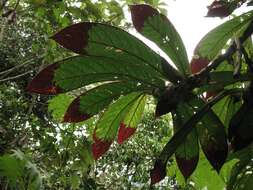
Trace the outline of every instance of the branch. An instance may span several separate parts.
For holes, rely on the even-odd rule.
[[[24,73],[22,73],[22,74],[11,77],[10,77],[0,80],[0,82],[5,82],[11,80],[17,79],[26,75],[32,72],[33,71],[28,71]]]

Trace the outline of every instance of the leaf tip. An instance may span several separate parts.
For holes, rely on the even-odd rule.
[[[119,129],[117,142],[120,144],[122,144],[134,134],[136,130],[136,128],[128,127],[123,123],[120,123],[120,127]]]
[[[150,171],[151,185],[153,185],[159,182],[163,179],[165,178],[166,174],[166,164],[163,163],[162,160],[158,159],[158,161],[157,159],[154,165],[154,168],[151,170]]]
[[[76,123],[79,122],[89,119],[91,116],[87,114],[83,113],[81,113],[80,108],[80,97],[77,97],[70,105],[67,110],[64,116],[63,121],[64,122]]]
[[[63,29],[54,35],[50,37],[50,38],[54,40],[58,43],[65,48],[70,50],[76,53],[80,54],[85,52],[84,49],[88,42],[88,32],[90,29],[93,23],[83,22],[81,23],[74,24]]]
[[[56,63],[55,63],[48,66],[38,73],[28,85],[27,84],[26,91],[34,93],[49,95],[55,95],[60,93],[64,91],[63,90],[55,84],[54,77],[55,70],[60,66]]]
[[[130,9],[132,20],[134,26],[138,32],[141,32],[144,26],[144,24],[148,17],[153,16],[159,14],[159,12],[155,9],[148,5],[144,4],[141,4],[137,5],[130,5]]]
[[[94,131],[93,137],[94,143],[92,145],[92,151],[93,157],[96,161],[97,160],[108,151],[112,143],[112,140],[106,140],[98,139]]]

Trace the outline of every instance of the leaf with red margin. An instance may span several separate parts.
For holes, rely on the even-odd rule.
[[[206,157],[214,169],[215,169],[218,173],[225,162],[227,157],[228,151],[227,137],[226,136],[225,127],[216,114],[211,110],[209,110],[201,120],[201,121],[197,126],[198,138],[199,136],[201,146],[204,153]],[[200,100],[198,102],[196,101],[194,102],[200,106],[204,104],[204,102]]]
[[[136,128],[131,127],[127,127],[124,123],[121,123],[120,126],[118,134],[118,143],[121,144],[129,138],[135,133],[136,129]]]
[[[97,123],[96,128],[95,126],[94,133],[96,138],[94,139],[98,139],[100,140],[96,143],[95,141],[94,150],[94,155],[98,155],[96,158],[100,158],[98,156],[102,156],[109,148],[109,142],[113,141],[117,133],[120,123],[125,116],[134,104],[142,94],[143,93],[134,92],[127,95],[121,97],[115,102],[110,105],[100,118]]]
[[[154,165],[154,168],[150,171],[151,185],[152,185],[159,182],[160,181],[166,177],[166,168],[167,162],[165,163],[162,162],[164,161],[157,159]]]
[[[83,113],[81,113],[80,109],[79,111],[80,103],[80,97],[77,97],[70,105],[67,110],[64,116],[63,122],[74,122],[74,123],[83,121],[89,119],[91,116],[87,114]]]
[[[131,13],[132,17],[132,21],[137,31],[158,45],[170,58],[174,63],[180,72],[184,75],[190,74],[189,62],[188,59],[185,47],[180,36],[173,25],[166,16],[162,15],[155,9],[148,5],[142,4],[138,5],[134,5],[130,6]]]
[[[84,22],[82,23],[75,24],[63,29],[52,37],[55,41],[59,43],[64,47],[73,51],[77,53],[96,56],[101,57],[105,57],[117,60],[114,55],[121,55],[121,53],[128,56],[128,58],[123,58],[124,63],[129,59],[136,59],[131,63],[133,64],[137,62],[139,66],[144,66],[148,67],[161,76],[165,75],[161,67],[162,57],[156,53],[141,41],[137,38],[125,31],[119,28],[104,24]],[[171,66],[171,75],[178,72]],[[175,81],[180,79],[177,75]]]
[[[88,32],[91,28],[92,26],[96,25],[95,23],[91,23],[85,22],[87,23],[78,23],[67,27],[62,30],[51,37],[51,38],[64,47],[73,51],[73,52],[81,54],[81,53],[85,53],[84,47],[85,48],[87,46],[88,42]]]
[[[232,147],[234,151],[237,151],[242,149],[249,145],[253,140],[253,126],[252,128],[253,118],[252,116],[253,112],[252,103],[244,102],[242,106],[240,108],[235,114],[230,121],[228,131],[228,137],[231,142]]]
[[[97,160],[99,158],[108,151],[113,141],[114,140],[106,140],[98,139],[96,136],[95,132],[93,133],[93,137],[94,143],[92,145],[92,153],[95,160]]]
[[[186,180],[194,171],[197,166],[199,158],[199,149],[198,138],[196,129],[193,129],[187,136],[185,139],[177,149],[175,153],[176,160],[178,167],[183,175]],[[173,121],[173,125],[175,133],[188,121],[193,114],[192,110],[188,105],[184,104],[179,104],[176,110],[174,111],[172,115]]]
[[[40,94],[51,95],[55,95],[59,93],[64,92],[64,90],[59,87],[54,80],[55,71],[59,68],[59,64],[57,63],[55,63],[48,66],[38,73],[34,79],[29,83],[26,89],[27,91]]]
[[[141,120],[142,114],[144,110],[146,102],[146,97],[145,95],[141,95],[139,99],[135,101],[135,102],[130,109],[121,122],[119,131],[118,132],[118,143],[121,144],[126,140],[132,136],[136,130],[137,125],[140,120]]]
[[[140,85],[136,86],[136,83],[132,82],[116,81],[118,82],[107,83],[96,87],[89,90],[75,99],[69,107],[66,113],[64,118],[64,122],[80,122],[85,120],[92,116],[97,114],[108,106],[112,101],[117,99],[119,96],[127,94],[136,91],[142,91],[144,90],[148,92],[149,91],[153,90],[143,85]]]

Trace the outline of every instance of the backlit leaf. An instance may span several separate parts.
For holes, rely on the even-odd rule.
[[[132,18],[133,23],[137,31],[149,39],[157,44],[170,58],[174,63],[180,72],[185,75],[190,74],[189,64],[186,51],[184,45],[180,36],[173,25],[168,19],[167,17],[161,14],[155,9],[148,5],[140,4],[142,5],[134,5],[130,6]]]
[[[132,135],[133,135],[136,130],[137,125],[140,120],[141,120],[142,114],[143,113],[146,101],[146,96],[144,95],[142,95],[139,99],[135,101],[134,105],[132,106],[121,122],[118,134],[118,143],[121,144],[126,140]]]
[[[155,72],[160,73],[161,76],[166,76],[161,67],[161,62],[163,58],[157,54],[142,42],[138,39],[127,32],[119,28],[104,24],[83,22],[83,23],[74,24],[62,30],[56,34],[52,38],[64,47],[69,49],[77,53],[86,54],[96,56],[105,56],[113,58],[115,54],[122,53],[137,60],[141,65],[145,65],[149,67]],[[173,81],[177,81],[180,77],[177,72],[173,67],[170,67],[171,75],[169,80]]]
[[[135,92],[132,93],[127,95],[120,98],[115,102],[110,105],[100,118],[93,133],[94,141],[95,141],[92,147],[93,154],[95,159],[97,159],[105,153],[109,148],[117,133],[121,121],[141,95],[141,93]]]
[[[233,37],[236,33],[247,25],[248,25],[252,18],[253,14],[252,15],[252,11],[239,16],[234,18],[220,25],[209,32],[204,36],[198,44],[195,50],[194,54],[207,59],[210,61],[214,59],[221,50],[226,44],[229,39]]]
[[[54,95],[63,92],[63,90],[58,86],[56,84],[54,80],[55,70],[57,70],[60,64],[56,63],[46,67],[46,68],[39,72],[39,73],[29,84],[26,89],[31,92],[36,93],[50,95]]]
[[[131,82],[118,81],[118,82],[109,83],[101,85],[98,86],[89,90],[75,99],[69,107],[66,113],[65,114],[64,121],[67,122],[79,122],[87,119],[92,116],[97,114],[109,105],[112,101],[117,99],[120,95],[124,95],[135,91],[141,91],[145,90],[145,91],[150,93],[152,92],[148,88],[141,84],[137,86],[135,83]]]

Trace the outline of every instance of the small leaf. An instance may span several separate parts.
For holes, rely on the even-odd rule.
[[[149,39],[157,44],[170,58],[176,66],[181,73],[186,76],[186,75],[190,74],[190,71],[188,59],[185,47],[180,36],[173,25],[166,16],[162,15],[155,9],[148,5],[141,4],[139,5],[134,5],[130,6],[132,18],[133,23],[137,31]]]
[[[59,68],[59,64],[57,63],[50,65],[45,68],[37,74],[35,78],[29,83],[26,89],[30,92],[48,95],[54,95],[63,92],[63,90],[58,86],[56,84],[54,80],[55,71]]]
[[[67,110],[64,116],[64,117],[63,121],[66,122],[79,122],[89,119],[91,116],[87,114],[83,113],[81,113],[79,109],[80,105],[80,97],[77,97],[70,105]]]
[[[104,140],[97,138],[95,133],[94,131],[93,137],[94,143],[92,145],[92,153],[95,160],[96,160],[102,156],[102,155],[108,151],[111,145],[113,140]]]
[[[136,129],[137,128],[129,127],[125,127],[127,126],[123,123],[121,123],[120,126],[118,134],[118,143],[121,144],[129,138],[135,133]]]
[[[192,74],[195,74],[199,72],[203,69],[207,67],[210,61],[205,58],[197,57],[199,58],[194,57],[191,61],[190,66],[191,66],[191,70]]]
[[[166,164],[164,164],[162,160],[157,159],[154,165],[154,168],[150,171],[151,185],[152,185],[159,182],[160,181],[166,177]]]

